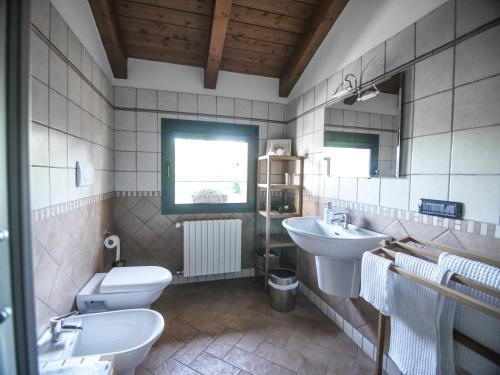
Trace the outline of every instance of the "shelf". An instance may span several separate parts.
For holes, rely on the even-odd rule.
[[[301,187],[301,185],[282,184],[270,184],[270,188],[273,189],[286,189],[299,190]],[[268,188],[268,184],[263,183],[259,183],[258,186],[260,188]]]
[[[279,213],[275,211],[271,211],[269,217],[272,218],[285,218],[296,217],[300,216],[300,214],[296,212],[287,212]],[[259,214],[264,217],[268,217],[267,211],[261,210],[260,209]]]
[[[269,248],[278,248],[291,247],[295,247],[297,246],[291,239],[288,235],[280,234],[275,234],[271,235]],[[265,247],[265,238],[262,238],[261,240],[264,247]]]
[[[269,159],[275,161],[295,161],[302,160],[305,158],[302,156],[283,156],[267,155],[263,155],[258,158],[258,160],[267,160]]]

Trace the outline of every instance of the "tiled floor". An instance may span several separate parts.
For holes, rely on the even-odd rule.
[[[373,374],[374,362],[311,303],[302,295],[298,295],[294,312],[283,314],[270,309],[268,295],[263,290],[262,284],[255,279],[249,278],[183,285],[170,286],[152,308],[163,314],[166,324],[164,332],[136,373],[137,375],[218,374],[271,374],[275,375],[296,374],[322,375],[347,374]]]

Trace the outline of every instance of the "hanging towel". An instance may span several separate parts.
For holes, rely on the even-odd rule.
[[[455,315],[455,329],[460,332],[498,353],[500,352],[500,320],[496,319],[477,310],[462,304],[457,304]],[[480,262],[471,260],[448,253],[444,252],[439,255],[438,264],[458,274],[490,287],[500,289],[500,269]],[[500,367],[489,361],[461,344],[455,343],[455,363],[469,372],[475,374],[500,374]],[[500,309],[500,299],[494,297],[488,294],[452,281],[449,285],[458,291],[496,307]]]
[[[452,344],[442,347],[442,341],[451,342],[453,331],[453,318],[454,306],[452,302],[445,304],[445,299],[443,295],[431,289],[416,283],[405,277],[394,274],[393,281],[393,295],[394,305],[391,309],[391,331],[389,355],[404,374],[433,375],[443,375],[452,374],[454,370]],[[396,253],[395,264],[399,267],[438,284],[447,285],[451,274],[446,270],[435,264],[401,253]],[[447,335],[448,339],[441,339]]]
[[[392,280],[393,274],[389,270],[392,261],[376,255],[368,251],[362,255],[361,274],[361,283],[360,296],[372,305],[384,315],[390,315],[390,307],[392,304]]]

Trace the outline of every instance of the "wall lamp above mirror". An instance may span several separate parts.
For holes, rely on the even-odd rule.
[[[357,177],[368,178],[375,177],[398,178],[400,173],[400,139],[402,124],[402,117],[401,113],[404,72],[389,77],[385,77],[365,87],[358,86],[358,78],[353,74],[347,74],[343,81],[343,89],[334,94],[325,110],[325,126],[323,156],[324,160],[325,175],[331,177]]]

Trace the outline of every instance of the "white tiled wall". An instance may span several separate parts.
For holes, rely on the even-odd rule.
[[[295,139],[294,146],[298,154],[307,155],[305,185],[307,193],[324,197],[416,211],[419,198],[443,199],[463,202],[465,208],[464,219],[500,225],[500,175],[498,150],[500,146],[500,55],[500,26],[496,26],[432,55],[412,65],[405,77],[403,99],[403,123],[401,149],[401,179],[383,179],[371,181],[358,178],[357,184],[351,179],[326,177],[312,167],[315,160],[321,161],[321,148],[308,133],[320,135],[324,129],[324,124],[317,123],[315,115],[321,108],[305,113],[316,106],[325,104],[325,91],[328,99],[334,94],[345,74],[354,73],[359,77],[361,71],[380,71],[375,57],[379,46],[337,72],[287,105],[287,134]],[[471,12],[468,0],[459,0],[446,3],[417,22],[386,41],[385,72],[391,70],[453,40],[455,31],[460,36],[500,16],[500,3],[492,1],[479,1]],[[344,115],[343,124],[355,121]],[[337,114],[330,114],[330,122],[340,120],[333,118]],[[375,119],[369,118],[370,126]]]
[[[161,191],[160,136],[162,118],[168,118],[255,125],[259,127],[259,153],[264,153],[266,139],[279,139],[284,137],[285,106],[281,104],[225,97],[219,97],[207,95],[138,89],[123,87],[114,87],[115,109],[114,113],[115,137],[114,167],[115,171],[115,191]]]
[[[100,194],[113,191],[114,187],[113,156],[113,129],[112,88],[110,82],[55,9],[48,1],[33,1],[33,29],[31,33],[31,76],[32,98],[31,153],[31,205],[34,210]],[[76,164],[77,160],[91,162],[95,170],[95,182],[92,186],[76,188]]]

